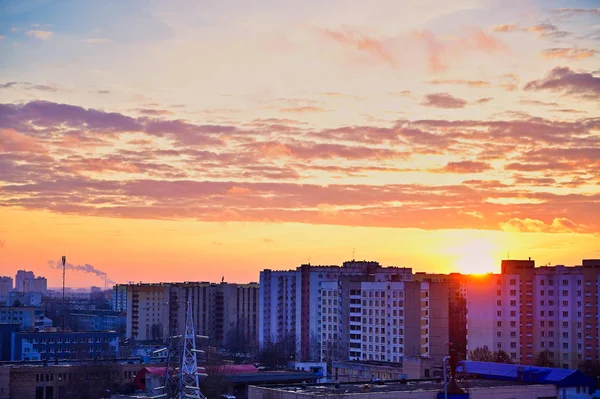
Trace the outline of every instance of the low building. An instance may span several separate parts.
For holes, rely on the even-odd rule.
[[[16,361],[23,360],[27,361],[44,360],[69,359],[99,359],[116,358],[119,354],[119,334],[114,331],[107,331],[101,332],[12,332],[11,360]]]
[[[444,399],[443,383],[435,381],[404,381],[387,382],[381,385],[365,383],[341,383],[337,386],[333,384],[302,384],[276,387],[252,386],[248,387],[248,399],[310,399],[318,396],[321,399],[349,399],[354,398],[383,399]],[[448,399],[542,399],[557,398],[557,388],[551,385],[529,384],[517,384],[511,381],[477,380],[471,380],[468,393],[459,395],[448,395]]]
[[[70,397],[97,397],[101,394],[106,394],[108,389],[111,392],[127,391],[134,392],[133,382],[140,370],[148,365],[109,361],[107,362],[83,363],[62,363],[57,365],[51,364],[3,364],[0,368],[0,399],[52,399]]]
[[[560,398],[577,398],[588,397],[596,390],[596,383],[594,379],[584,374],[578,370],[510,364],[472,361],[462,361],[457,370],[468,375],[491,380],[499,380],[512,381],[518,383],[529,383],[555,385],[560,393]]]
[[[104,310],[89,310],[87,311],[77,311],[69,313],[66,318],[66,326],[75,331],[125,331],[126,314],[120,312],[116,312]]]
[[[42,300],[42,294],[39,292],[21,292],[13,291],[8,293],[6,303],[7,306],[14,306],[17,302],[19,305],[17,306],[36,307],[41,306]]]
[[[433,372],[433,362],[431,358],[417,357],[402,357],[399,362],[366,361],[366,362],[355,361],[339,362],[334,361],[332,364],[332,379],[344,382],[363,381],[372,379],[383,380],[392,380],[411,379],[430,378],[434,377]]]
[[[44,326],[44,310],[38,307],[16,306],[0,306],[0,323],[20,323],[20,329],[24,331],[33,331],[37,329],[42,329]]]

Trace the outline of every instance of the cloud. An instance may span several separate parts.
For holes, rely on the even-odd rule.
[[[476,80],[452,79],[430,80],[425,83],[436,85],[450,84],[457,85],[464,85],[469,87],[476,88],[490,87],[491,85],[490,81]]]
[[[541,53],[544,58],[551,59],[564,59],[579,60],[591,57],[597,54],[597,51],[592,49],[572,48],[553,48],[549,49],[544,49]]]
[[[27,152],[46,153],[47,151],[40,140],[21,134],[13,129],[4,129],[0,128],[0,152]]]
[[[468,101],[453,96],[447,93],[436,93],[434,94],[430,94],[425,96],[425,100],[420,104],[427,106],[450,109],[464,108]]]
[[[293,113],[316,113],[325,112],[326,110],[322,108],[314,106],[301,106],[297,107],[289,107],[280,109],[280,112]]]
[[[12,88],[28,90],[35,90],[49,92],[57,92],[61,89],[55,86],[45,85],[36,84],[28,82],[17,82],[13,81],[11,82],[7,82],[3,84],[0,84],[0,89],[10,89]]]
[[[409,227],[428,229],[463,228],[497,229],[509,219],[530,219],[552,224],[547,215],[566,218],[581,226],[583,233],[600,230],[600,218],[590,214],[600,200],[596,184],[600,182],[600,119],[587,117],[569,120],[524,116],[517,119],[496,114],[493,119],[402,119],[386,124],[342,125],[325,129],[281,119],[209,125],[173,118],[169,115],[135,117],[102,110],[48,102],[33,101],[21,104],[0,104],[0,143],[8,148],[0,151],[0,206],[42,210],[64,214],[122,218],[183,219],[209,221],[288,222],[361,226]],[[431,173],[457,173],[444,179],[424,178],[423,183],[391,184]],[[450,154],[460,161],[444,163],[435,171],[429,165]],[[567,189],[547,192],[553,178],[559,186],[578,187],[577,192]],[[448,184],[459,176],[481,176],[480,180]],[[491,175],[510,184],[485,179]]]
[[[88,38],[81,41],[88,44],[100,44],[112,42],[111,41],[110,39],[102,38]]]
[[[515,74],[505,74],[500,77],[500,82],[498,86],[508,91],[514,91],[518,88],[519,84],[519,77]]]
[[[479,104],[483,104],[489,102],[493,100],[493,98],[489,97],[485,97],[487,98],[481,98],[475,101],[474,103]]]
[[[585,226],[576,223],[567,218],[562,217],[558,217],[553,219],[551,223],[546,223],[541,220],[527,218],[523,219],[519,218],[513,218],[504,223],[500,223],[500,230],[512,232],[529,232],[538,233],[542,232],[547,233],[577,233],[585,230]]]
[[[377,60],[392,67],[396,68],[396,60],[387,49],[383,41],[368,36],[357,29],[349,28],[345,28],[341,30],[317,29],[317,32],[322,36],[328,39],[336,42],[343,46],[347,47],[359,52],[365,53]]]
[[[590,73],[582,72],[577,72],[567,67],[556,67],[549,72],[545,78],[528,82],[524,87],[524,90],[535,91],[544,91],[544,90],[561,92],[572,95],[581,96],[590,99],[596,99],[600,98],[600,77],[596,77]]]
[[[493,32],[505,33],[516,32],[528,32],[536,34],[539,37],[553,39],[558,39],[566,37],[572,34],[569,32],[560,30],[557,26],[552,24],[546,23],[539,24],[525,27],[514,24],[510,24],[498,25],[492,28]]]
[[[264,243],[268,243],[268,244],[276,242],[275,241],[275,240],[271,238],[264,238],[263,241]]]
[[[0,249],[1,249],[5,246],[6,242],[5,240],[0,240]]]
[[[600,16],[600,8],[580,9],[582,8],[561,8],[553,10],[553,13],[565,16],[569,16],[570,17],[578,15],[583,15]]]
[[[491,165],[487,163],[483,162],[473,161],[460,161],[456,162],[449,162],[446,166],[441,169],[435,170],[443,173],[455,173],[459,174],[472,173],[480,173],[488,170],[493,169]]]
[[[53,34],[54,33],[50,31],[38,30],[32,30],[25,32],[27,36],[32,36],[38,39],[43,40],[47,40],[51,38]]]
[[[519,100],[520,105],[521,104],[532,105],[550,106],[554,107],[559,105],[558,103],[554,102],[549,102],[537,100],[533,100],[525,99],[523,100]]]

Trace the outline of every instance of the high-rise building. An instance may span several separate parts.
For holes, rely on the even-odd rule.
[[[12,277],[4,276],[0,276],[0,303],[3,303],[7,298],[9,292],[12,291],[13,287],[13,279]]]
[[[582,265],[567,267],[563,265],[536,267],[533,260],[504,260],[502,264],[502,273],[470,278],[467,287],[467,299],[468,351],[487,345],[491,351],[502,349],[515,361],[524,364],[535,364],[539,352],[547,352],[549,360],[559,367],[576,368],[585,360],[597,361],[599,340],[598,327],[598,285],[600,281],[600,260],[583,260]]]
[[[31,291],[35,292],[44,293],[47,291],[47,279],[44,277],[39,276],[34,279],[33,279]]]
[[[342,266],[322,266],[302,265],[294,270],[282,271],[265,270],[261,272],[260,285],[259,343],[262,347],[269,342],[280,342],[287,339],[295,332],[296,357],[300,360],[319,360],[324,358],[334,360],[364,359],[392,361],[404,354],[404,336],[394,334],[407,334],[413,347],[407,350],[412,355],[432,356],[432,349],[436,356],[447,353],[449,296],[447,285],[427,282],[412,283],[412,268],[383,267],[376,261],[345,261]],[[444,302],[434,308],[429,308],[430,298],[420,295],[429,295],[429,285],[434,287],[435,300]],[[399,325],[406,311],[411,319],[411,325],[407,328]],[[409,297],[394,301],[394,292]],[[429,311],[440,312],[435,322]],[[362,298],[363,294],[379,296]],[[430,321],[435,323],[435,329],[430,327]],[[363,326],[366,331],[363,342]],[[387,302],[388,291],[391,296]]]
[[[113,286],[113,293],[111,301],[111,307],[113,311],[123,312],[127,312],[127,289],[128,285],[124,284],[118,284]]]
[[[126,337],[138,340],[161,340],[170,335],[179,334],[184,329],[186,295],[191,295],[196,333],[209,336],[211,345],[233,349],[240,351],[256,349],[257,343],[258,319],[258,283],[240,284],[197,282],[184,282],[186,283],[126,284]],[[120,284],[113,289],[118,294],[122,289]]]
[[[340,360],[351,360],[401,362],[404,356],[412,357],[417,356],[432,358],[436,362],[440,362],[447,353],[449,319],[448,310],[448,287],[446,283],[408,281],[353,281],[343,278],[338,282],[328,282],[322,284],[321,306],[322,314],[320,326],[321,332],[320,341],[322,356],[325,361]]]
[[[47,290],[47,282],[46,278],[41,276],[35,277],[35,275],[32,271],[20,270],[16,272],[15,282],[15,286],[14,290],[20,292],[36,292],[45,293]]]
[[[30,281],[34,279],[35,277],[34,273],[31,271],[22,270],[18,270],[16,274],[15,281],[15,291],[26,292],[30,291],[32,284]]]

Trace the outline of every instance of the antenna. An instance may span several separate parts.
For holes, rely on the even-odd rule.
[[[507,254],[507,260],[510,260],[510,251],[508,251]]]
[[[352,255],[352,259],[354,262],[355,258],[355,248],[353,248]]]
[[[62,256],[63,275],[62,284],[62,316],[62,327],[61,331],[64,331],[65,327],[65,273],[66,267],[65,269],[66,261],[66,256]]]

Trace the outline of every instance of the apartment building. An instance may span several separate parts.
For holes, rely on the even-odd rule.
[[[534,260],[506,260],[502,262],[502,274],[489,275],[481,277],[471,277],[467,286],[468,328],[468,350],[487,345],[491,350],[504,349],[514,361],[524,364],[534,364],[537,354],[547,350],[549,359],[558,367],[575,368],[585,360],[597,361],[599,341],[598,328],[598,285],[600,281],[600,260],[583,260],[582,265],[567,267],[563,265],[536,267]]]
[[[113,286],[113,294],[111,300],[111,310],[119,312],[127,312],[127,284],[118,284]]]
[[[336,360],[385,361],[397,363],[405,356],[420,356],[434,359],[439,363],[447,353],[448,331],[448,293],[447,284],[441,283],[402,281],[349,281],[343,279],[339,282],[322,283],[321,308],[321,345],[322,359],[327,361]],[[349,285],[348,289],[344,290],[344,285]],[[345,290],[349,294],[346,299]]]
[[[6,301],[9,292],[12,291],[13,287],[13,281],[12,277],[4,276],[0,276],[0,303],[2,303]]]
[[[21,306],[16,307],[10,306],[0,306],[0,323],[16,323],[20,325],[20,329],[24,331],[30,331],[43,328],[44,326],[44,312],[42,308]]]
[[[24,361],[47,360],[74,359],[89,359],[112,358],[118,357],[119,344],[118,333],[113,331],[96,331],[92,332],[12,332],[11,360],[15,361],[26,360]]]
[[[354,332],[361,314],[356,314],[357,307],[343,306],[363,299],[357,292],[362,292],[360,282],[382,283],[412,281],[412,268],[383,267],[376,261],[345,261],[342,266],[316,266],[305,264],[293,270],[281,271],[265,270],[261,272],[260,289],[259,340],[261,346],[268,342],[275,342],[287,339],[295,330],[296,358],[302,360],[318,360],[325,356],[347,360],[350,355],[350,348],[354,349],[358,342],[349,342]],[[366,356],[381,356],[381,347],[377,352],[371,350]],[[323,333],[327,334],[327,342],[321,342]],[[323,307],[323,299],[326,299],[326,308]],[[358,356],[362,358],[362,350]]]
[[[185,325],[185,306],[187,295],[191,297],[196,334],[208,335],[212,346],[224,347],[237,344],[242,347],[253,348],[257,346],[258,309],[258,283],[240,284],[197,282],[182,282],[184,283],[126,284],[126,337],[138,340],[162,340],[171,335],[181,334]],[[117,293],[123,288],[116,286]]]

